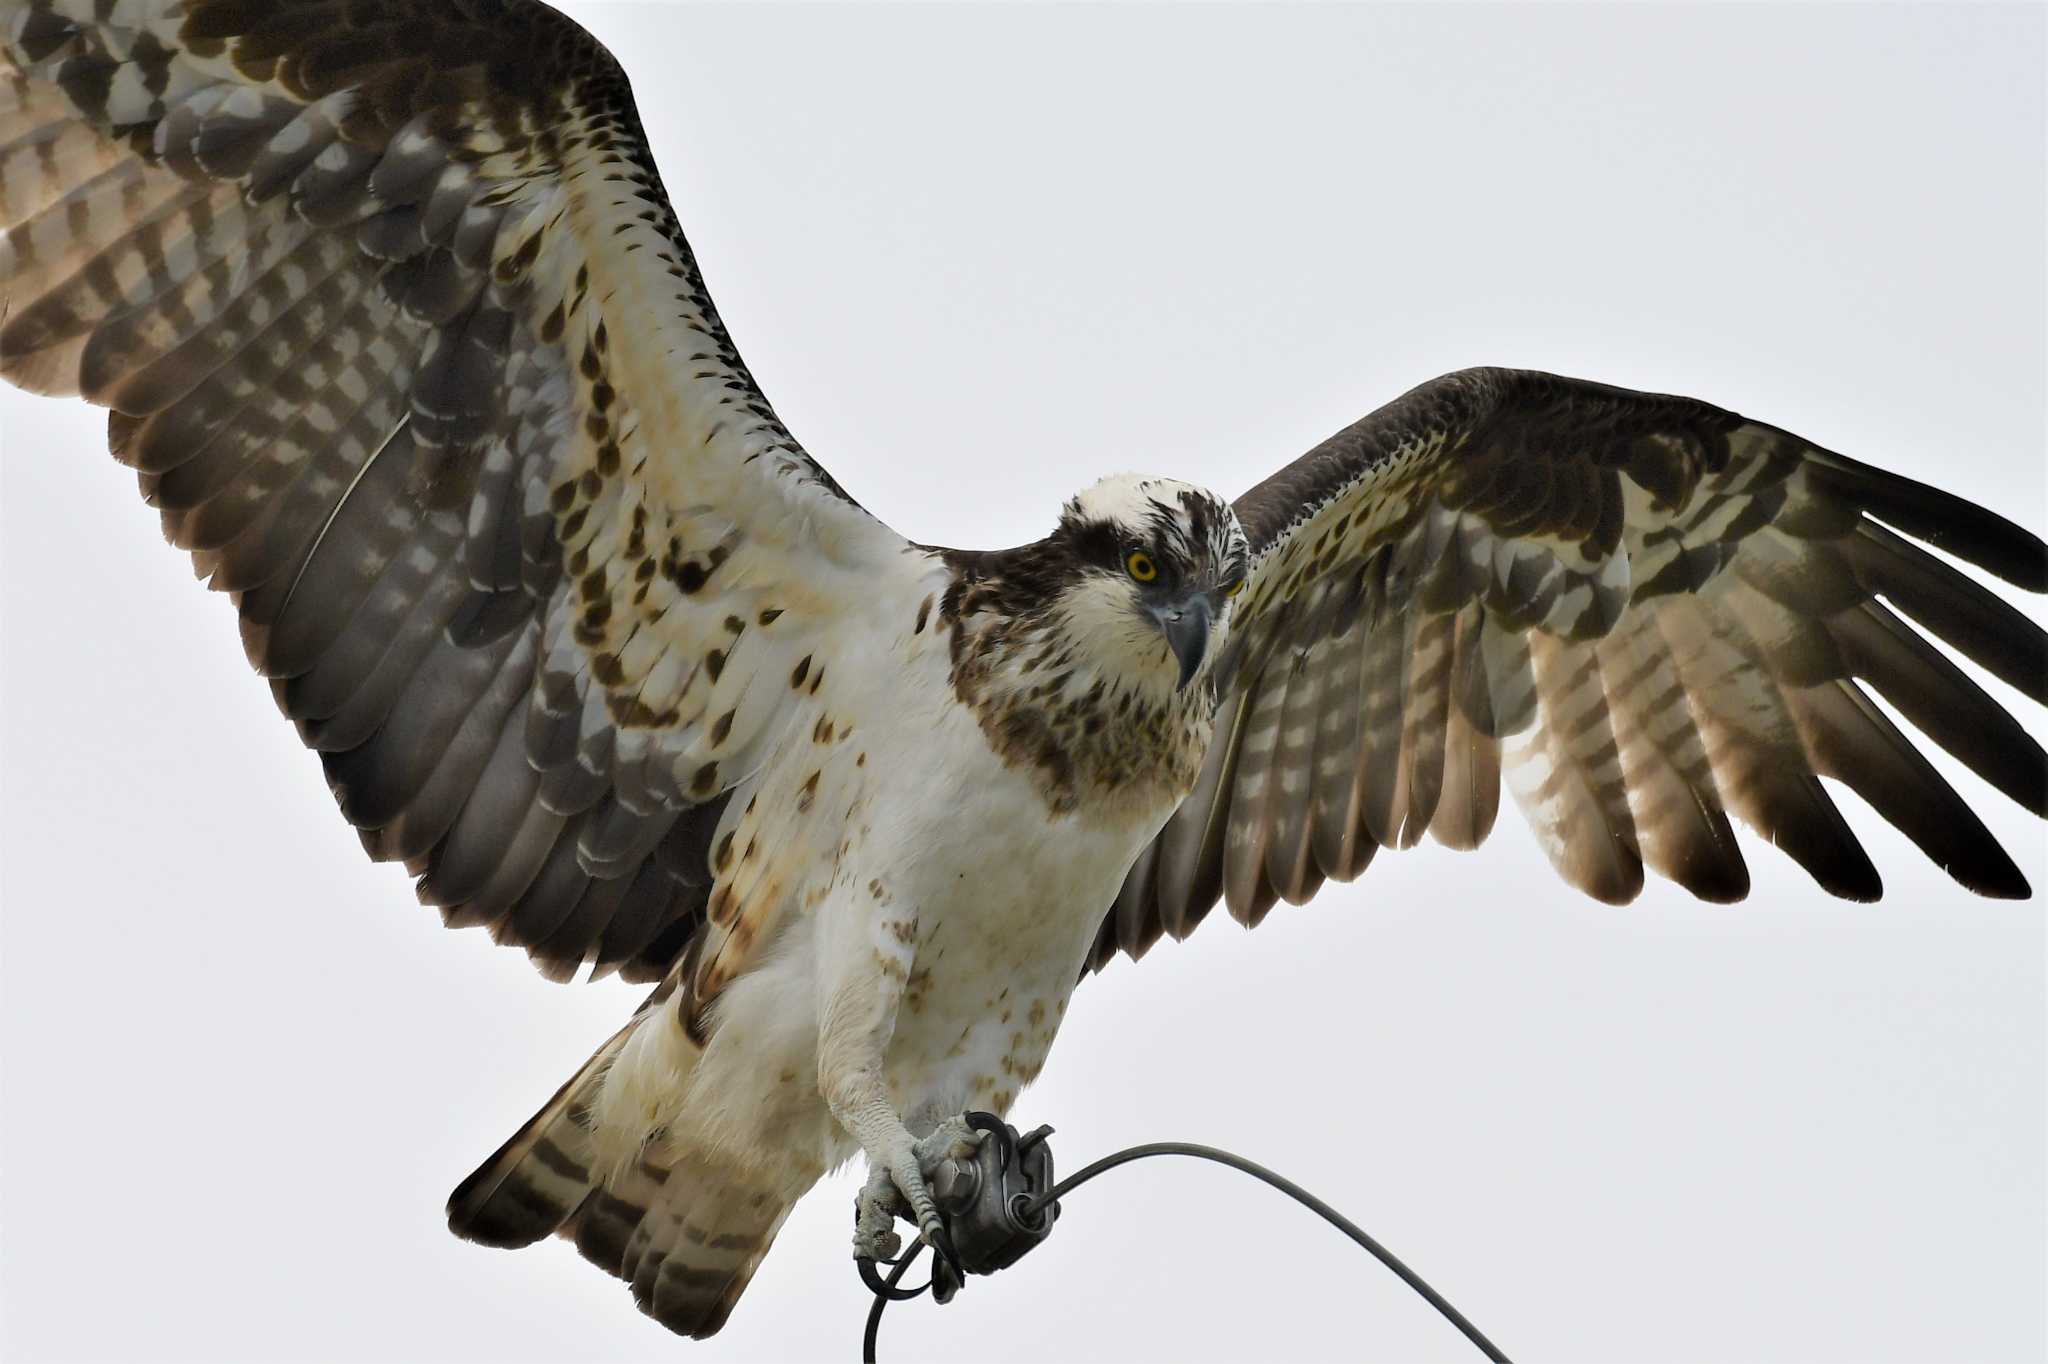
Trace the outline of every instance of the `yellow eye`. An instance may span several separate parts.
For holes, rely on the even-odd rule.
[[[1223,587],[1222,595],[1227,599],[1237,597],[1242,591],[1245,585],[1245,579],[1241,578]]]
[[[1154,581],[1158,576],[1158,568],[1153,559],[1143,551],[1133,551],[1126,557],[1126,567],[1129,574],[1136,582],[1147,583]]]

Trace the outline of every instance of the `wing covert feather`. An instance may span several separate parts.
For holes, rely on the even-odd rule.
[[[736,353],[670,210],[620,66],[592,37],[533,0],[0,0],[0,377],[25,388],[109,406],[112,450],[134,468],[170,539],[239,607],[247,652],[324,766],[338,801],[374,857],[404,861],[451,924],[482,924],[557,977],[589,964],[643,979],[662,975],[705,916],[709,846],[731,797],[809,696],[748,682],[832,654],[834,628],[885,596],[905,542],[855,505],[783,428]]]
[[[1271,782],[1202,783],[1167,825],[1145,880],[1127,885],[1098,937],[1092,964],[1192,929],[1219,893],[1239,919],[1257,919],[1275,885],[1287,899],[1363,871],[1373,845],[1410,846],[1425,828],[1450,847],[1475,848],[1490,832],[1503,778],[1563,878],[1604,901],[1632,900],[1649,868],[1709,902],[1740,901],[1750,887],[1731,812],[1794,858],[1831,894],[1866,901],[1882,893],[1878,873],[1820,781],[1824,776],[1856,791],[1965,887],[1988,896],[2026,896],[2027,880],[1956,793],[1874,702],[1872,692],[1992,786],[2036,814],[2048,814],[2048,757],[2012,716],[1912,627],[1916,624],[2034,700],[2048,702],[2048,634],[1975,581],[1912,543],[1917,539],[2033,592],[2048,590],[2048,546],[1992,512],[1705,403],[1522,371],[1459,371],[1423,385],[1320,445],[1236,501],[1255,561],[1219,671],[1224,716],[1287,714],[1282,728],[1314,753],[1306,792]],[[1307,821],[1306,863],[1273,856],[1274,883],[1170,875],[1193,827],[1233,848],[1290,848]],[[1296,691],[1324,698],[1311,728],[1295,712]],[[1223,723],[1216,744],[1240,744],[1239,725]],[[1342,714],[1329,708],[1339,691],[1358,699]]]

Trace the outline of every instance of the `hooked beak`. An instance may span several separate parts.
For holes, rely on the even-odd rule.
[[[1201,667],[1209,642],[1213,613],[1206,594],[1194,593],[1178,601],[1150,608],[1180,668],[1178,688],[1184,690]]]

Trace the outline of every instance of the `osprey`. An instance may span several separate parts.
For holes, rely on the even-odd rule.
[[[578,27],[531,0],[0,0],[0,374],[24,388],[97,401],[170,536],[239,607],[245,641],[374,856],[405,862],[452,925],[485,925],[553,976],[614,972],[655,987],[623,1029],[450,1198],[456,1232],[498,1246],[565,1234],[669,1328],[706,1336],[722,1325],[791,1205],[831,1166],[866,1155],[855,1249],[888,1254],[898,1215],[935,1230],[927,1173],[964,1141],[963,1110],[1006,1112],[1043,1064],[1072,990],[1087,971],[1193,929],[1219,902],[1247,924],[1422,837],[1471,848],[1492,828],[1503,778],[1565,879],[1605,901],[1629,900],[1649,868],[1716,902],[1748,889],[1731,814],[1787,850],[1832,894],[1874,899],[1879,878],[1817,778],[1851,786],[1971,891],[2024,896],[2021,873],[1871,695],[2031,811],[2048,809],[2048,760],[1907,618],[2039,701],[2048,698],[2048,637],[1912,541],[1919,539],[2037,592],[2048,587],[2048,547],[1994,514],[1704,403],[1507,370],[1470,370],[1423,384],[1232,501],[1166,478],[1112,477],[1074,498],[1043,541],[990,554],[912,544],[865,513],[783,428],[735,354],[668,206],[618,64]]]

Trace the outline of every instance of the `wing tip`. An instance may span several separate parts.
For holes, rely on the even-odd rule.
[[[1746,863],[1738,857],[1731,862],[1711,862],[1685,869],[1685,874],[1672,878],[1699,901],[1717,905],[1732,905],[1746,900],[1752,888],[1752,883]]]
[[[1943,868],[1957,884],[1984,898],[2003,901],[2024,901],[2033,899],[2031,884],[2019,867],[1999,847],[1997,860],[1985,859],[1967,868],[1952,866]]]
[[[1996,511],[1935,487],[1802,442],[1810,451],[1811,468],[1821,469],[1847,500],[1894,529],[1973,564],[2026,591],[2048,594],[2048,542]]]

